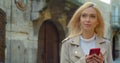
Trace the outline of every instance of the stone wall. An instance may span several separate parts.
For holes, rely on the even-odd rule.
[[[17,8],[15,4],[14,0],[2,0],[0,3],[0,7],[6,12],[7,16],[6,33],[6,47],[5,52],[6,50],[5,57],[6,55],[5,59],[6,63],[37,63],[37,55],[38,35],[41,24],[46,20],[50,19],[55,22],[58,22],[62,26],[65,31],[66,29],[66,14],[62,13],[61,9],[60,11],[58,6],[58,10],[60,14],[60,15],[56,12],[56,11],[56,10],[51,11],[51,9],[49,8],[45,9],[42,13],[39,14],[39,16],[36,20],[31,20],[31,5],[32,1],[30,0],[28,0],[28,3],[25,11],[22,11]],[[61,36],[61,41],[63,38],[63,36]],[[61,30],[61,27],[60,29],[58,25],[59,30]],[[41,9],[43,8],[39,9],[39,10],[43,10]],[[54,11],[55,12],[57,13],[54,14]],[[50,15],[54,15],[54,16],[54,17],[52,16]],[[55,16],[55,15],[59,15],[57,16]],[[35,17],[33,16],[32,16],[33,18]],[[62,0],[58,0],[60,1]],[[39,11],[37,12],[39,13]]]
[[[30,9],[31,9],[30,7],[31,1],[28,1],[28,4],[25,11],[22,11],[17,8],[15,4],[14,0],[3,0],[0,2],[0,6],[4,11],[5,9],[5,11],[7,15],[6,33],[6,56],[5,54],[6,58],[5,56],[6,60],[5,58],[6,63],[35,63],[36,61],[37,46],[35,45],[37,45],[37,41],[35,40],[34,39],[33,30],[32,21],[30,19]]]
[[[25,11],[22,11],[17,8],[15,4],[14,0],[3,0],[1,1],[0,2],[0,8],[1,8],[6,12],[7,16],[6,33],[6,60],[5,58],[6,63],[37,63],[37,54],[38,36],[39,30],[43,22],[49,19],[55,23],[59,23],[59,25],[56,24],[57,28],[58,28],[59,32],[64,31],[65,35],[67,35],[67,27],[66,27],[73,13],[72,13],[69,15],[70,12],[72,12],[78,7],[74,7],[74,6],[70,8],[71,10],[66,10],[65,7],[66,5],[64,0],[50,0],[49,6],[43,10],[42,8],[39,9],[44,11],[39,12],[39,17],[35,20],[31,20],[31,1],[33,0],[28,0],[28,3]],[[102,13],[104,16],[105,21],[106,25],[106,34],[105,36],[109,38],[110,34],[108,28],[109,30],[110,23],[109,25],[110,19],[109,15],[110,13],[110,9],[109,5],[105,4],[101,2],[99,2],[95,0],[92,1],[95,2],[98,4],[102,11]],[[62,38],[60,38],[61,40],[65,37],[63,36],[59,36]],[[83,0],[81,0],[82,2],[83,3],[84,3]],[[59,2],[61,4],[58,4]],[[60,24],[61,28],[59,26]],[[63,29],[63,30],[61,29],[62,27]],[[58,3],[56,3],[57,1]],[[74,10],[72,10],[73,8]],[[104,10],[105,9],[107,10]],[[36,11],[35,12],[36,14]]]

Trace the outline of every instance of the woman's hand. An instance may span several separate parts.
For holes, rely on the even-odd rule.
[[[102,53],[98,54],[100,55],[93,54],[91,55],[87,55],[86,58],[86,62],[89,63],[103,63],[104,61],[104,57]]]

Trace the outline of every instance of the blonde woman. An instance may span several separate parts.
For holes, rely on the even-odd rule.
[[[111,51],[111,47],[110,42],[106,39],[103,38],[104,32],[104,23],[103,18],[99,10],[95,4],[91,2],[87,2],[84,4],[79,8],[78,9],[74,14],[69,23],[68,26],[70,33],[69,31],[69,36],[64,40],[62,42],[61,54],[60,63],[113,63]],[[93,48],[100,48],[100,52],[99,55],[95,54],[95,53],[90,55],[89,52],[90,54],[90,49],[92,49]]]

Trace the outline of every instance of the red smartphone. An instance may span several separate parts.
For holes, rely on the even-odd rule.
[[[100,48],[93,48],[91,49],[90,50],[89,55],[95,54],[99,55],[100,53]]]

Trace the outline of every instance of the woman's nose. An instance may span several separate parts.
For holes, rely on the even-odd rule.
[[[90,21],[90,17],[87,17],[86,20],[87,21],[89,22]]]

